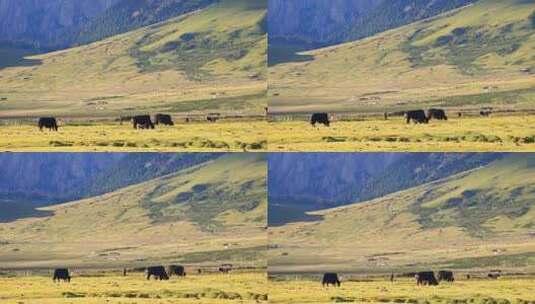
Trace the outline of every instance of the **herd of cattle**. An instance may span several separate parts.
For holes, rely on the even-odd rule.
[[[403,274],[403,276],[414,277],[418,286],[437,286],[441,282],[455,282],[454,272],[447,270],[441,270],[436,274],[432,271],[425,271],[413,273]],[[321,284],[325,287],[330,285],[340,287],[341,283],[337,273],[328,272],[330,273],[324,273]],[[493,270],[488,273],[487,277],[490,279],[498,279],[501,275],[501,270]],[[394,282],[395,278],[393,272],[390,277],[390,281]],[[471,279],[471,275],[467,274],[465,279],[469,280]]]
[[[408,125],[411,121],[417,124],[428,124],[432,119],[448,121],[448,118],[445,111],[446,110],[433,108],[426,111],[422,110],[414,110],[391,113],[385,112],[384,115],[384,119],[387,120],[391,116],[404,116]],[[313,113],[310,119],[310,123],[314,128],[318,124],[322,124],[329,127],[331,123],[331,119],[328,113]],[[487,117],[491,115],[493,110],[492,108],[484,108],[478,113],[482,116]],[[458,112],[457,114],[458,118],[463,116],[463,112]]]
[[[167,114],[155,114],[154,121],[150,115],[122,116],[118,119],[122,125],[124,121],[125,122],[133,122],[133,129],[155,129],[155,125],[160,125],[173,126],[174,122],[171,115]],[[54,117],[41,117],[38,121],[38,126],[41,131],[45,128],[49,129],[51,131],[58,131],[59,127],[58,124],[58,120]],[[221,113],[211,113],[206,116],[206,121],[214,123],[221,119]],[[190,122],[190,119],[186,117],[185,121],[186,123]]]
[[[181,277],[185,277],[186,275],[185,267],[181,265],[171,265],[167,267],[161,266],[152,266],[145,268],[137,268],[132,271],[139,272],[144,272],[147,276],[147,281],[153,278],[160,281],[165,280],[169,280],[173,276]],[[60,282],[62,281],[70,283],[71,279],[71,275],[68,268],[59,268],[54,270],[53,277],[53,282]],[[218,272],[223,273],[227,273],[231,272],[233,268],[232,264],[222,264],[217,270]],[[202,273],[202,269],[198,268],[197,271],[198,275]],[[127,274],[127,269],[123,269],[123,275],[126,276]]]

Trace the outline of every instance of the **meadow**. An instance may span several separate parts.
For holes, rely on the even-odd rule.
[[[0,277],[0,303],[22,303],[26,304],[39,303],[49,304],[86,303],[205,303],[260,303],[267,302],[267,283],[265,273],[258,272],[244,273],[192,275],[182,278],[173,277],[168,281],[147,280],[143,273],[132,273],[125,277],[114,273],[82,276],[74,274],[71,283],[53,283],[51,277],[38,275],[28,276]]]
[[[342,284],[340,288],[330,287],[322,287],[319,278],[313,281],[308,279],[288,280],[270,280],[270,292],[269,297],[270,303],[332,303],[341,302],[364,303],[420,303],[424,304],[437,303],[466,303],[497,304],[516,303],[520,304],[535,303],[535,280],[531,278],[505,278],[497,280],[479,279],[469,280],[458,280],[454,283],[443,283],[436,287],[416,286],[414,279],[398,279],[393,283],[384,279],[377,279],[354,281],[344,281],[342,274]]]
[[[267,124],[263,121],[238,121],[220,122],[216,124],[202,123],[176,124],[172,126],[158,126],[153,130],[134,130],[130,122],[126,124],[94,122],[82,123],[72,122],[60,127],[59,132],[40,131],[35,124],[12,124],[0,126],[0,150],[7,151],[65,151],[69,152],[82,151],[169,151],[176,152],[183,151],[194,152],[217,151],[261,151],[267,149],[266,134]]]
[[[269,151],[416,151],[420,152],[431,151],[439,151],[443,152],[452,151],[460,152],[465,151],[475,152],[498,151],[535,151],[535,116],[503,115],[503,116],[450,118],[447,122],[443,121],[432,121],[427,125],[406,124],[405,120],[401,117],[393,117],[388,120],[381,118],[366,118],[350,121],[334,121],[329,128],[321,125],[314,128],[306,121],[286,121],[270,122],[268,129]]]

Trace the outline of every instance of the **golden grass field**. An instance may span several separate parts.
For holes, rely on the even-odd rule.
[[[117,275],[110,275],[79,277],[73,274],[71,284],[63,283],[53,283],[51,277],[39,276],[0,278],[0,303],[5,304],[11,303],[24,304],[109,303],[132,303],[208,303],[265,303],[267,299],[268,287],[265,273],[250,273],[190,275],[184,278],[173,277],[168,281],[147,281],[143,273],[132,273],[125,277]]]
[[[153,130],[135,130],[129,122],[123,125],[107,123],[101,124],[68,124],[60,127],[59,132],[40,131],[35,125],[14,125],[0,126],[0,150],[7,151],[60,151],[65,152],[88,151],[177,151],[197,152],[214,151],[261,151],[267,149],[266,136],[267,123],[263,121],[249,121],[245,122],[220,122],[216,124],[202,123],[178,124],[174,126],[157,127]]]
[[[364,303],[476,303],[498,304],[515,303],[521,304],[535,303],[535,280],[531,278],[505,278],[497,280],[476,279],[468,281],[457,281],[453,283],[443,283],[436,287],[417,287],[413,279],[398,279],[393,283],[386,280],[374,280],[357,282],[353,281],[344,282],[342,275],[342,284],[340,288],[328,287],[322,287],[319,279],[315,281],[306,280],[270,281],[269,303],[330,303],[341,302]]]
[[[321,126],[314,128],[306,121],[270,122],[268,129],[268,150],[273,151],[414,151],[422,152],[429,151],[434,152],[438,151],[443,152],[451,151],[460,152],[469,151],[473,152],[500,151],[535,151],[535,116],[496,116],[488,118],[477,117],[451,118],[447,121],[432,121],[427,125],[406,124],[405,120],[401,117],[393,117],[386,121],[382,119],[364,119],[360,121],[334,121],[329,128]]]

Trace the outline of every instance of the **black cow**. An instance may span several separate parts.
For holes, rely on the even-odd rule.
[[[44,127],[49,129],[51,131],[58,131],[58,126],[56,118],[52,117],[41,117],[38,122],[38,126],[41,132]]]
[[[224,264],[220,266],[218,270],[219,270],[219,272],[223,273],[227,273],[231,271],[233,267],[232,264]]]
[[[481,112],[480,110],[480,115],[485,117],[489,117],[492,113],[492,111],[488,110],[482,110]]]
[[[448,119],[444,110],[440,109],[429,109],[427,113],[427,116],[428,120],[434,119],[441,120],[448,120]]]
[[[171,116],[166,114],[156,114],[155,119],[155,123],[156,125],[161,124],[171,126],[175,125],[174,124],[174,123]]]
[[[218,121],[220,118],[220,113],[210,113],[209,115],[208,113],[206,120],[207,118],[207,121],[214,123]]]
[[[489,278],[492,279],[499,279],[497,278],[501,277],[501,271],[499,270],[495,271],[491,271],[488,275]]]
[[[185,277],[186,275],[185,269],[184,266],[180,265],[170,265],[168,271],[169,276],[173,276],[173,275]]]
[[[450,282],[454,282],[455,281],[453,272],[452,271],[448,271],[442,270],[438,272],[438,274],[437,278],[439,282],[442,281]]]
[[[158,280],[169,280],[169,277],[164,267],[162,266],[153,266],[147,268],[147,280],[150,280],[150,277],[153,276]]]
[[[53,277],[53,281],[55,282],[59,282],[62,281],[70,283],[71,279],[69,272],[69,270],[65,268],[60,268],[62,269],[55,269]]]
[[[417,285],[430,285],[435,286],[439,284],[436,278],[435,277],[434,272],[430,271],[426,271],[424,272],[418,272],[416,275]]]
[[[428,117],[427,117],[425,112],[422,110],[415,110],[411,111],[407,111],[405,114],[407,124],[409,124],[412,119],[416,124],[427,124],[429,121]]]
[[[139,115],[133,117],[133,127],[136,129],[140,128],[141,129],[154,129],[155,127],[149,115]]]
[[[326,273],[323,275],[322,282],[322,286],[327,286],[331,285],[336,287],[336,286],[340,287],[341,284],[337,273]]]
[[[312,114],[310,122],[313,127],[315,127],[316,123],[319,123],[324,125],[328,127],[330,126],[330,122],[329,117],[327,113],[315,113],[313,114]]]

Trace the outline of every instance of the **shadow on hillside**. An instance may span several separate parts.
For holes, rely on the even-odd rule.
[[[282,226],[286,224],[300,222],[310,222],[321,221],[323,218],[323,216],[317,215],[311,215],[307,214],[308,210],[304,208],[297,206],[284,206],[279,204],[273,203],[268,204],[268,227],[278,227]]]
[[[311,55],[302,55],[297,53],[304,51],[302,48],[284,44],[272,43],[274,44],[269,44],[268,53],[268,66],[272,67],[276,65],[281,64],[293,62],[303,62],[312,61],[315,57]]]
[[[39,218],[51,216],[55,213],[52,211],[47,211],[37,210],[36,207],[32,206],[28,204],[17,202],[4,202],[0,201],[0,223],[7,223],[22,219],[29,218]]]
[[[34,50],[22,49],[18,48],[8,47],[0,45],[0,70],[11,67],[27,67],[41,65],[43,60],[37,59],[30,59],[26,57],[41,53]]]

